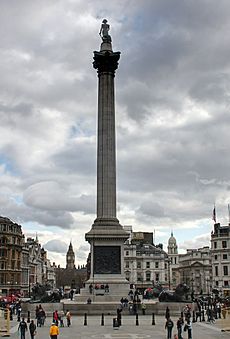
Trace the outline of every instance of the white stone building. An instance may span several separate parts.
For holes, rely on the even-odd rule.
[[[180,282],[185,283],[190,287],[191,293],[193,290],[195,294],[201,294],[199,293],[208,294],[211,292],[212,286],[211,287],[212,281],[212,270],[211,261],[210,248],[207,246],[202,248],[196,249],[187,249],[187,254],[179,254],[179,268],[178,268],[180,276]]]
[[[219,290],[223,296],[230,296],[230,224],[226,226],[221,226],[219,222],[214,225],[214,230],[211,234],[211,249],[212,271],[213,279],[212,283],[212,287]]]
[[[125,244],[124,251],[124,269],[126,278],[130,283],[135,285],[139,289],[144,289],[150,287],[152,287],[154,283],[160,283],[165,286],[168,286],[169,282],[169,274],[168,257],[167,253],[163,250],[162,245],[155,246],[153,243],[153,233],[141,232],[132,232],[132,230],[129,226],[129,229],[125,227],[125,230],[130,232],[130,237]]]

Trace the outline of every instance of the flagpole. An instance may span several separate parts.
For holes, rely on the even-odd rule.
[[[228,208],[229,222],[229,226],[230,224],[230,205],[228,203]]]

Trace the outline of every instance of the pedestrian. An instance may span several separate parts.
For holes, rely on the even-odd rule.
[[[33,319],[32,321],[31,319],[31,322],[29,326],[29,330],[31,338],[32,339],[34,339],[34,337],[36,334],[36,326]]]
[[[227,309],[226,310],[226,306],[225,304],[222,308],[222,313],[223,319],[226,319]]]
[[[74,291],[75,290],[71,289],[69,295],[72,302],[73,299]]]
[[[50,328],[50,333],[49,331],[50,337],[52,339],[57,339],[59,334],[59,329],[55,322],[53,322]]]
[[[66,314],[67,324],[68,328],[71,324],[71,314],[69,310],[67,310]]]
[[[53,314],[53,322],[55,322],[58,327],[59,316],[58,312],[56,309]]]
[[[170,311],[168,305],[166,309],[165,316],[165,317],[167,321],[170,317]]]
[[[188,337],[188,339],[192,339],[192,322],[190,318],[187,322]]]
[[[21,338],[19,339],[25,339],[25,334],[28,329],[27,325],[24,319],[24,317],[23,317],[19,324],[18,329],[18,331],[20,331]]]
[[[178,339],[183,339],[182,336],[183,321],[183,320],[180,316],[179,319],[177,321],[177,327],[178,335]]]
[[[166,322],[165,327],[166,330],[167,328],[167,339],[172,339],[172,331],[174,324],[170,317],[169,317]]]
[[[117,308],[117,321],[119,326],[121,326],[121,321],[122,315],[121,317],[122,308]]]

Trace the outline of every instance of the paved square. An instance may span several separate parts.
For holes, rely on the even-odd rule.
[[[84,326],[84,316],[72,316],[72,324],[70,328],[66,327],[60,329],[60,334],[58,339],[87,339],[92,338],[99,339],[111,339],[115,338],[124,339],[135,339],[154,338],[156,339],[167,338],[164,326],[165,324],[165,320],[163,316],[155,316],[156,325],[152,325],[152,318],[148,315],[145,316],[139,315],[139,326],[136,326],[136,320],[135,316],[122,316],[122,326],[118,329],[113,329],[113,320],[114,316],[105,316],[104,326],[101,326],[101,316],[89,316],[87,319],[87,326]],[[230,332],[222,332],[221,329],[224,325],[230,327],[229,321],[222,322],[224,321],[220,319],[213,324],[209,324],[205,322],[198,322],[193,324],[193,339],[230,338]],[[36,339],[49,339],[49,328],[52,321],[51,317],[46,319],[45,327],[38,328]],[[11,338],[18,338],[17,328],[18,324],[14,321],[12,324],[11,333]],[[176,317],[172,317],[174,324],[173,334],[177,333],[176,328]],[[187,332],[184,332],[184,338],[187,338]],[[27,333],[27,339],[31,339],[29,333]]]

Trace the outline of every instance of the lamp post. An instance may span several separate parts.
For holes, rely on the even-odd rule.
[[[171,288],[171,260],[169,257],[168,264],[168,277],[169,287],[169,291]]]
[[[194,282],[193,274],[192,273],[191,284],[192,289],[191,296],[192,302],[194,299],[194,284],[193,286]]]

